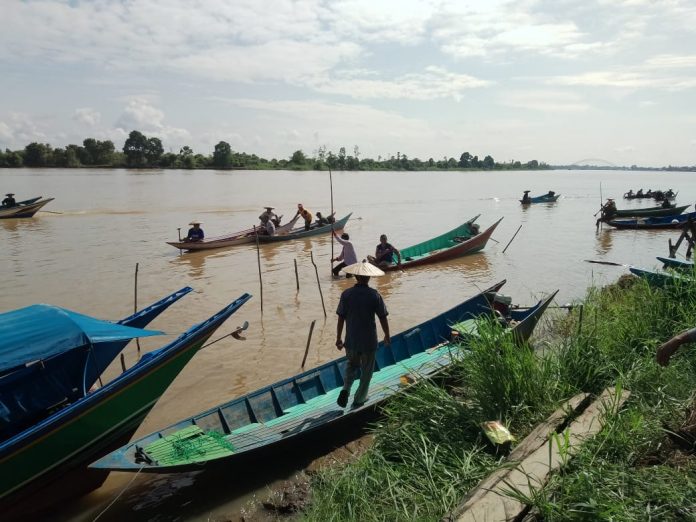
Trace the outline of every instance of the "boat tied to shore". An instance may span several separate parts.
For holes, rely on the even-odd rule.
[[[529,309],[499,311],[505,300],[495,298],[506,281],[502,281],[447,311],[436,316],[415,327],[393,336],[390,345],[379,344],[367,403],[348,409],[340,408],[335,402],[342,388],[346,359],[342,357],[187,418],[136,440],[93,463],[91,467],[97,469],[152,473],[168,473],[202,469],[217,463],[228,464],[247,457],[254,458],[264,451],[296,442],[308,435],[344,422],[357,422],[358,416],[421,379],[429,378],[446,368],[452,361],[465,353],[468,335],[475,335],[475,321],[500,319],[503,314],[509,327],[506,331],[520,344],[528,340],[535,326],[554,297],[556,292]]]

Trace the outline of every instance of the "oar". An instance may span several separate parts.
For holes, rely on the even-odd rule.
[[[224,335],[211,342],[208,343],[201,347],[201,349],[205,348],[214,344],[221,340],[231,336],[232,337],[238,340],[245,340],[245,338],[240,334],[247,329],[249,325],[248,321],[245,321],[241,327],[237,327],[234,331]]]
[[[587,260],[587,259],[583,261],[590,263],[601,264],[611,266],[631,267],[634,265],[623,264],[614,262],[597,260]]]

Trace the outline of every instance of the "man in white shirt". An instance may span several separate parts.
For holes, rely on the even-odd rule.
[[[341,270],[347,266],[352,265],[358,262],[354,247],[347,233],[343,233],[339,238],[335,231],[331,231],[336,239],[343,247],[341,252],[337,257],[332,259],[332,262],[339,261],[338,265],[334,266],[332,270],[335,277],[338,277]],[[346,278],[352,277],[351,274],[346,274]]]

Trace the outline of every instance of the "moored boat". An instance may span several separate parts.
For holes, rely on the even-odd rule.
[[[685,261],[673,258],[669,258],[657,256],[657,259],[663,263],[664,268],[667,268],[684,272],[693,272],[694,268],[694,261]]]
[[[674,286],[691,284],[692,280],[691,278],[673,273],[658,272],[653,270],[642,269],[635,267],[628,267],[631,273],[647,281],[650,286],[661,288],[676,287]]]
[[[224,235],[207,238],[200,241],[184,241],[168,242],[166,243],[180,250],[193,251],[205,250],[229,247],[238,245],[251,243],[255,242],[255,228],[245,230]],[[276,234],[284,234],[292,230],[300,216],[296,216],[289,222],[276,228]]]
[[[664,208],[660,206],[656,207],[616,210],[611,218],[620,217],[661,217],[682,214],[690,205],[678,206],[680,207],[672,206],[668,208]]]
[[[367,402],[360,406],[344,410],[335,403],[342,387],[346,358],[342,357],[185,419],[130,443],[92,464],[93,468],[136,472],[165,473],[201,469],[216,463],[232,464],[247,457],[255,458],[263,452],[298,441],[304,437],[343,422],[357,422],[359,415],[406,388],[417,380],[430,377],[441,371],[462,354],[466,346],[452,339],[452,329],[466,328],[463,324],[472,319],[492,316],[496,307],[494,303],[495,294],[503,286],[502,282],[417,326],[392,337],[390,346],[380,343],[377,353],[374,373]],[[518,343],[526,342],[551,300],[551,295],[529,310],[518,310],[516,316],[519,323],[510,330]]]
[[[69,330],[80,336],[79,326],[84,320],[82,316],[71,311],[45,305],[35,305],[18,310],[0,314],[0,338],[5,340],[0,352],[0,402],[3,412],[0,422],[0,442],[5,440],[45,418],[55,411],[86,395],[109,365],[127,345],[131,338],[115,340],[110,337],[106,340],[91,337],[89,344],[58,343],[58,339]],[[142,329],[173,304],[191,291],[191,287],[186,287],[119,321],[117,325]],[[30,335],[35,338],[29,352],[26,340]],[[49,324],[55,324],[49,331]]]
[[[309,230],[305,230],[304,226],[298,227],[284,233],[277,233],[273,236],[263,235],[258,236],[260,243],[269,243],[286,241],[319,235],[329,233],[333,230],[341,230],[344,228],[352,213],[349,214],[332,224],[322,225],[321,226],[313,225]]]
[[[225,320],[252,297],[248,294],[244,294],[205,321],[194,326],[165,346],[143,355],[137,363],[110,382],[60,410],[28,429],[0,443],[0,505],[5,516],[9,508],[16,512],[34,508],[36,503],[49,499],[54,502],[66,495],[72,495],[100,485],[106,479],[106,474],[90,472],[86,477],[86,465],[129,439],[164,391],[188,362]],[[72,472],[81,472],[79,480],[57,480]]]
[[[45,205],[54,200],[54,198],[50,198],[42,199],[39,197],[19,202],[12,206],[0,206],[0,219],[19,218],[25,218],[32,217]]]
[[[607,222],[609,225],[619,229],[668,229],[681,228],[690,220],[696,220],[696,212],[685,214],[657,217],[641,217],[633,219],[612,219]]]
[[[480,215],[479,214],[465,223],[446,233],[428,240],[400,250],[402,264],[397,265],[395,256],[392,264],[381,268],[386,271],[390,271],[410,268],[452,259],[477,252],[483,249],[494,231],[502,219],[500,219],[482,233],[478,231],[478,226],[474,223]]]

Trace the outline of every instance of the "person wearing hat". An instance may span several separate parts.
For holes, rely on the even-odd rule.
[[[375,252],[375,256],[368,256],[368,260],[377,267],[384,268],[393,263],[393,256],[397,255],[397,266],[401,266],[401,252],[388,242],[385,234],[380,235],[380,242],[377,246]]]
[[[278,216],[273,212],[274,207],[266,206],[264,211],[259,217],[262,226],[264,227],[266,226],[266,222],[270,220],[274,220],[274,223],[279,220]]]
[[[606,222],[610,220],[616,215],[617,208],[613,198],[607,198],[607,202],[600,208],[601,216],[597,221],[596,225],[597,227],[602,220]]]
[[[7,196],[6,197],[2,202],[2,206],[9,207],[15,206],[16,205],[16,201],[13,193],[9,193],[5,195]]]
[[[186,241],[191,242],[195,242],[203,240],[205,236],[203,230],[200,226],[201,222],[197,221],[193,221],[189,224],[193,227],[189,229],[185,242]]]
[[[347,266],[357,263],[357,258],[354,247],[347,233],[343,233],[340,237],[332,229],[332,233],[335,238],[343,247],[341,253],[336,257],[331,260],[333,261],[339,261],[339,264],[333,267],[332,270],[334,277],[339,277],[339,272]],[[346,278],[349,278],[353,276],[346,272]]]
[[[521,201],[523,204],[530,203],[531,201],[531,197],[530,199],[529,194],[530,190],[525,190]]]
[[[310,230],[311,225],[313,218],[313,216],[310,210],[304,208],[302,203],[298,204],[298,208],[297,212],[295,216],[300,216],[304,219],[305,223],[305,230]]]
[[[364,260],[362,262],[353,264],[343,269],[347,273],[355,275],[357,281],[354,286],[343,291],[336,312],[338,316],[336,346],[338,350],[345,348],[347,361],[344,378],[344,383],[336,402],[342,408],[346,407],[353,382],[359,369],[361,373],[360,382],[353,399],[353,408],[360,407],[366,402],[370,383],[374,369],[375,358],[378,344],[375,316],[379,319],[384,335],[384,345],[390,346],[390,337],[387,308],[379,292],[368,285],[370,277],[383,276],[385,272]],[[342,340],[344,325],[346,330],[345,341]]]

